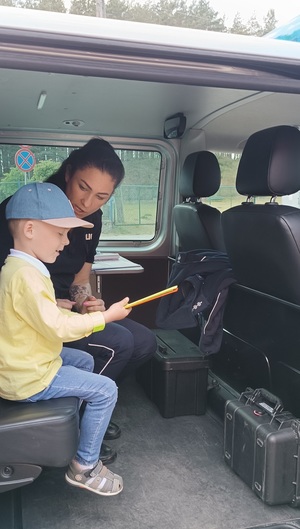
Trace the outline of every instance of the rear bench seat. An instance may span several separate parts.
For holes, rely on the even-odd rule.
[[[8,401],[0,399],[0,492],[5,492],[23,486],[32,482],[38,477],[44,466],[51,467],[62,467],[67,466],[74,456],[77,450],[79,434],[79,400],[74,397],[66,397],[31,403],[24,403]]]

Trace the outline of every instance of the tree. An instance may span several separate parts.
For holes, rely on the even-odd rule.
[[[4,178],[1,180],[0,195],[0,200],[1,202],[7,197],[13,194],[20,187],[26,183],[27,179],[27,175],[15,167],[12,167],[9,172],[4,174]]]
[[[229,33],[238,34],[248,35],[249,34],[248,31],[247,26],[243,23],[239,12],[237,12],[233,20],[233,24],[232,25],[230,29],[229,27]]]
[[[73,0],[71,4],[70,11],[68,11],[72,14],[82,15],[87,16],[96,16],[96,0]]]
[[[276,28],[277,22],[274,9],[270,9],[267,13],[263,20],[264,20],[264,26],[263,30],[262,35],[264,35]]]
[[[248,21],[247,26],[248,34],[251,35],[259,35],[259,34],[262,30],[261,26],[259,24],[255,15],[252,15]]]
[[[15,156],[16,152],[19,148],[14,145],[6,144],[1,144],[0,153],[0,182],[4,174],[9,172],[11,168],[15,166]]]
[[[42,161],[41,161],[35,166],[33,171],[32,180],[37,181],[43,181],[45,180],[52,175],[57,171],[60,165],[60,163],[59,162],[55,162],[51,160],[44,160]]]
[[[58,12],[65,12],[67,11],[65,6],[63,0],[0,0],[0,5],[7,5],[15,7],[30,9],[34,9],[47,11]]]
[[[14,0],[0,0],[0,4],[1,6],[14,7],[15,5],[15,4]]]
[[[264,19],[264,25],[260,24],[254,14],[247,22],[243,22],[240,13],[236,13],[231,27],[225,27],[225,17],[220,17],[219,13],[210,6],[209,0],[151,0],[141,3],[137,0],[131,2],[127,0],[71,0],[69,13],[87,16],[104,16],[115,19],[160,24],[165,25],[239,34],[262,36],[276,27],[275,9],[270,9]],[[0,0],[0,5],[21,7],[29,9],[37,9],[49,11],[66,12],[64,0]]]
[[[187,18],[185,22],[184,27],[214,31],[225,32],[226,30],[225,23],[223,18],[219,16],[218,12],[211,8],[208,1],[204,0],[193,0],[193,2],[189,5],[188,9]]]
[[[241,34],[245,35],[262,36],[274,29],[276,25],[275,11],[272,9],[267,12],[267,14],[264,18],[264,24],[262,27],[259,23],[254,13],[247,22],[243,23],[239,12],[235,16],[232,27],[229,29],[230,33]]]
[[[133,20],[129,13],[130,13],[130,7],[127,1],[125,0],[109,0],[106,5],[106,17],[108,18],[120,20]],[[137,16],[140,16],[138,15],[141,5],[140,7],[138,3],[137,6]]]
[[[125,0],[109,0],[107,4],[107,17],[126,19],[131,21],[151,23],[180,27],[220,31],[227,31],[224,23],[224,19],[219,17],[218,13],[211,8],[207,0],[193,0],[190,4],[183,0],[158,0],[142,4],[136,2],[129,5]]]
[[[37,0],[14,0],[14,3],[16,7],[28,9],[37,9]]]
[[[58,12],[64,13],[66,12],[66,8],[64,4],[63,0],[37,0],[36,5],[37,5],[36,9],[47,11]]]
[[[23,185],[31,181],[44,181],[55,172],[56,172],[60,165],[60,162],[55,162],[51,160],[43,160],[35,165],[33,171],[25,173],[15,167],[11,167],[8,173],[4,173],[3,177],[0,182],[0,201],[5,200],[3,199],[12,194]]]

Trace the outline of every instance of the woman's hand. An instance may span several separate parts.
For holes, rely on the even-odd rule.
[[[75,301],[71,301],[67,299],[56,299],[57,306],[61,308],[67,309],[71,311],[74,305],[75,305]]]
[[[103,312],[106,310],[104,301],[93,296],[88,296],[82,304],[82,310],[80,311],[83,315],[83,313],[100,311]]]

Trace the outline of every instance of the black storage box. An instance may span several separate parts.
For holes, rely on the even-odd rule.
[[[299,449],[300,423],[291,413],[284,411],[280,400],[264,389],[248,390],[241,394],[240,399],[227,401],[225,407],[224,438],[224,456],[227,463],[252,489],[268,505],[287,504],[296,507],[300,505]]]
[[[150,399],[157,405],[162,416],[166,418],[185,415],[200,415],[205,413],[209,361],[209,357],[203,355],[195,344],[178,331],[158,329],[154,331],[157,337],[158,347],[153,359],[142,366],[137,373],[137,379],[142,385]]]

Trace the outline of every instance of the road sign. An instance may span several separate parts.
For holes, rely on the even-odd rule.
[[[23,146],[16,152],[15,157],[15,163],[18,168],[23,172],[27,172],[31,171],[34,167],[36,163],[35,157],[31,150],[26,146]]]

